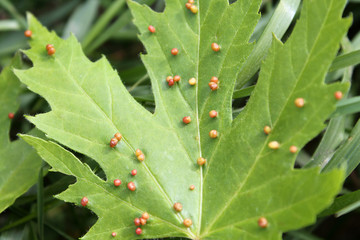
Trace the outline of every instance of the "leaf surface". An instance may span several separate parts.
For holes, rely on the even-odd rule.
[[[19,106],[18,99],[20,92],[20,83],[18,79],[12,72],[12,68],[22,68],[22,63],[20,54],[16,54],[10,66],[3,69],[0,76],[0,100],[1,104],[0,111],[0,142],[1,144],[0,153],[0,212],[1,212],[11,205],[17,198],[28,190],[37,180],[37,175],[41,165],[42,161],[36,153],[36,151],[23,141],[20,139],[10,143],[9,132],[11,121],[8,116],[9,113],[15,113]]]
[[[233,121],[231,108],[233,88],[240,68],[252,51],[253,45],[248,42],[259,17],[257,13],[261,1],[242,0],[229,5],[227,0],[197,1],[198,11],[196,15],[185,8],[185,1],[169,0],[164,13],[155,13],[149,7],[128,1],[147,53],[141,56],[151,79],[156,106],[154,115],[147,111],[133,99],[104,57],[93,64],[85,57],[79,44],[74,37],[64,40],[49,32],[30,15],[29,20],[34,36],[30,43],[31,49],[25,52],[33,62],[34,67],[26,71],[16,71],[17,76],[33,91],[43,96],[51,105],[53,111],[28,118],[50,138],[97,161],[105,172],[107,179],[102,180],[72,154],[57,144],[28,136],[23,136],[56,171],[77,177],[77,182],[57,197],[78,204],[84,195],[89,199],[88,207],[100,217],[98,221],[89,231],[83,239],[111,239],[111,232],[115,231],[122,239],[175,237],[187,237],[193,239],[281,239],[282,232],[302,227],[314,221],[316,214],[329,205],[341,186],[344,172],[337,169],[321,175],[318,168],[302,170],[293,168],[296,153],[290,153],[289,147],[293,145],[300,149],[324,128],[324,122],[335,108],[334,91],[346,92],[347,86],[343,84],[324,85],[323,80],[337,51],[340,40],[346,32],[351,19],[340,19],[346,0],[305,0],[301,18],[286,45],[274,38],[268,57],[263,64],[258,82],[245,109]],[[136,235],[133,220],[145,211],[149,212],[151,217],[141,236]],[[109,147],[109,141],[117,131],[124,137],[114,149]],[[208,85],[212,75],[219,78],[219,90],[211,91]],[[170,88],[165,80],[169,76],[179,75],[183,79]],[[257,220],[262,216],[268,219],[269,225],[265,230],[258,227]],[[44,46],[49,43],[54,44],[57,53],[48,57]],[[141,149],[147,158],[139,163],[134,153],[136,149]],[[296,98],[305,98],[305,106],[299,109],[294,103]],[[136,192],[130,192],[124,185],[131,181],[136,184]],[[207,163],[203,168],[197,165],[197,157],[206,157]],[[175,212],[172,207],[175,202],[179,202],[184,206],[181,212]],[[269,149],[268,144],[272,141],[279,141],[280,149]],[[119,178],[124,182],[119,188],[113,187],[112,180]],[[190,218],[194,224],[187,229],[182,223],[185,218]],[[211,45],[214,41],[222,47],[219,52],[212,51]],[[198,80],[195,86],[188,85],[187,80],[193,76]],[[273,130],[268,136],[261,130],[268,124]],[[214,109],[219,113],[217,118],[209,118],[209,111]],[[184,116],[191,116],[192,122],[186,125],[181,121]],[[215,139],[209,137],[209,131],[216,129],[219,134]],[[171,48],[179,48],[178,56],[171,55]],[[147,29],[149,25],[155,26],[156,32],[152,34]],[[135,177],[130,175],[132,168],[139,172]],[[189,190],[189,185],[195,185],[195,190]]]

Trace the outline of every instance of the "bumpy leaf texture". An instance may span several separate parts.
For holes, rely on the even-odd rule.
[[[0,77],[0,144],[1,142],[0,151],[0,212],[1,212],[11,205],[17,198],[28,190],[37,180],[37,175],[41,166],[42,160],[30,146],[20,139],[10,143],[9,135],[9,131],[12,120],[8,116],[9,113],[15,113],[19,106],[18,97],[20,93],[20,82],[12,71],[12,68],[22,68],[22,63],[20,54],[16,54],[10,65],[2,70]]]
[[[248,42],[258,19],[259,0],[243,0],[230,4],[225,0],[201,0],[194,2],[199,11],[195,14],[185,7],[186,0],[168,0],[164,13],[155,13],[150,8],[128,1],[140,33],[140,38],[148,53],[141,56],[150,76],[157,109],[154,114],[147,111],[133,99],[105,58],[93,63],[84,56],[80,45],[74,37],[64,40],[49,32],[30,15],[29,21],[33,36],[30,42],[32,49],[25,51],[35,66],[27,71],[16,71],[17,76],[33,91],[43,96],[51,105],[53,111],[28,118],[50,138],[97,161],[106,174],[106,181],[99,178],[73,155],[55,143],[28,136],[23,136],[56,171],[75,176],[78,181],[59,195],[60,199],[79,205],[85,195],[89,200],[87,207],[100,217],[83,239],[112,239],[111,233],[116,232],[119,239],[182,237],[193,239],[281,239],[282,232],[302,227],[313,222],[317,213],[329,205],[342,184],[343,171],[336,170],[321,175],[318,169],[299,170],[293,168],[296,155],[288,150],[293,145],[300,149],[324,128],[324,122],[335,107],[334,91],[346,91],[347,86],[340,84],[324,85],[323,79],[338,49],[339,42],[346,32],[352,19],[341,19],[346,0],[306,0],[298,23],[285,45],[275,39],[267,58],[263,64],[258,83],[246,107],[236,119],[232,119],[231,97],[238,71],[254,47]],[[151,218],[142,228],[142,235],[136,235],[133,220],[147,210]],[[117,131],[124,137],[115,148],[109,148],[109,141]],[[169,76],[180,75],[182,80],[170,88],[165,80]],[[218,91],[211,91],[208,84],[213,75],[220,80]],[[55,44],[56,54],[48,57],[44,46],[49,43]],[[267,229],[259,228],[257,220],[264,216],[269,222]],[[136,149],[141,149],[147,158],[140,163],[134,153]],[[301,108],[295,106],[294,100],[302,97],[306,104]],[[179,201],[183,206],[182,212],[175,212],[172,205]],[[136,192],[129,191],[126,186],[131,180],[136,184]],[[207,158],[207,163],[201,167],[196,164],[199,157]],[[280,144],[279,149],[272,149],[267,146],[273,140]],[[188,228],[183,225],[184,218],[191,218],[193,225]],[[210,47],[214,41],[222,47],[217,53]],[[183,116],[191,116],[192,122],[186,125],[182,122]],[[209,138],[210,130],[218,130],[218,138]],[[116,188],[112,182],[119,177],[124,183]],[[268,124],[273,130],[267,136],[262,130]],[[194,77],[198,80],[195,86],[190,86],[187,80]],[[208,117],[211,110],[218,111],[218,118]],[[155,33],[148,32],[149,24],[157,28]],[[131,169],[137,169],[138,175],[130,176]],[[176,56],[171,54],[173,47],[180,51]],[[189,190],[189,185],[195,185],[195,190]]]

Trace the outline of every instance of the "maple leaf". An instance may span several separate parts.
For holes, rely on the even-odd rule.
[[[320,174],[319,169],[294,169],[295,154],[324,128],[324,122],[335,108],[334,91],[346,92],[347,86],[339,83],[327,85],[322,82],[338,49],[339,43],[352,21],[341,17],[346,0],[305,0],[300,19],[285,45],[275,38],[270,51],[262,66],[258,82],[245,108],[236,119],[232,119],[232,94],[238,73],[255,45],[248,42],[259,17],[258,10],[261,1],[242,0],[229,5],[227,0],[198,0],[196,14],[185,8],[185,1],[169,1],[163,13],[157,13],[145,6],[128,1],[147,53],[141,56],[151,79],[156,105],[155,114],[150,113],[133,99],[104,57],[93,64],[84,56],[80,45],[74,37],[64,40],[49,32],[29,14],[29,23],[34,37],[30,40],[31,49],[25,51],[35,66],[27,71],[16,71],[16,75],[33,91],[43,96],[53,108],[51,112],[27,118],[52,139],[97,161],[106,174],[106,181],[97,177],[87,165],[56,143],[29,136],[23,136],[56,171],[75,176],[78,181],[56,197],[79,205],[85,195],[89,201],[86,206],[100,217],[83,239],[110,239],[112,231],[123,239],[173,237],[185,237],[193,239],[281,239],[282,232],[302,227],[313,222],[317,213],[329,205],[341,186],[343,179],[342,169]],[[146,211],[151,215],[140,236],[136,235],[133,220]],[[109,146],[109,141],[117,131],[124,136],[114,149]],[[213,91],[207,85],[214,75],[219,79],[218,89]],[[182,79],[173,86],[168,85],[166,77],[180,75]],[[44,47],[51,42],[57,50],[54,56],[48,56]],[[141,149],[145,156],[145,161],[137,161],[135,149]],[[264,216],[268,223],[265,229],[260,228],[257,221]],[[181,203],[184,209],[177,213],[173,208],[175,202]],[[136,191],[129,191],[124,184],[135,182]],[[196,165],[199,157],[207,158],[207,163],[202,166]],[[124,183],[119,187],[115,187],[112,180],[120,178]],[[183,225],[184,219],[192,219],[192,226],[187,228]],[[189,116],[192,120],[188,125],[182,122],[183,116]],[[220,45],[220,51],[212,51],[212,42]],[[209,117],[210,110],[217,110],[217,118]],[[211,130],[217,130],[217,137],[213,138],[208,135]],[[265,125],[272,129],[268,136],[263,131]],[[196,78],[196,85],[188,84],[190,78]],[[137,176],[130,175],[131,169],[137,169]],[[149,24],[155,27],[155,33],[148,30]],[[175,56],[170,52],[175,47],[179,53]],[[188,189],[192,185],[196,186],[194,190]]]
[[[12,68],[22,68],[21,54],[17,53],[9,66],[3,69],[0,76],[0,100],[1,104],[0,111],[0,140],[1,144],[0,153],[0,212],[1,212],[11,205],[17,198],[28,190],[32,185],[36,183],[39,170],[41,166],[42,160],[31,147],[22,140],[18,140],[11,142],[9,138],[9,132],[12,119],[14,116],[10,119],[7,114],[13,114],[19,107],[18,97],[21,89],[19,81],[12,71]]]

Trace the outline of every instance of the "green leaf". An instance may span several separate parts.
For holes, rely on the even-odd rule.
[[[331,115],[334,117],[336,117],[348,114],[353,114],[359,112],[360,112],[360,97],[354,97],[346,99],[345,99],[341,101],[337,104],[337,108],[335,112]]]
[[[345,144],[344,144],[338,149],[330,160],[330,161],[324,163],[326,164],[323,169],[324,171],[328,171],[342,166],[345,165],[346,171],[346,176],[347,176],[359,165],[360,161],[359,155],[360,153],[360,121],[358,121]]]
[[[275,11],[263,32],[260,37],[256,46],[249,57],[246,62],[243,66],[239,74],[237,82],[238,87],[243,87],[258,70],[267,53],[272,41],[273,35],[276,35],[280,39],[282,38],[289,27],[298,9],[300,4],[300,0],[281,0],[278,5]]]
[[[337,218],[360,207],[360,190],[356,191],[352,192],[336,198],[333,204],[328,208],[321,213],[320,212],[319,217],[329,216],[330,215],[335,214]]]
[[[42,161],[37,155],[35,151],[27,144],[20,140],[10,142],[9,137],[9,132],[11,121],[8,117],[8,113],[15,113],[19,106],[17,99],[20,92],[20,83],[16,76],[12,73],[12,68],[21,68],[22,66],[21,55],[17,53],[11,65],[3,69],[0,76],[0,100],[1,104],[0,111],[0,145],[1,143],[0,153],[0,213],[13,203],[17,198],[28,190],[37,180],[37,173],[41,165]]]
[[[330,71],[335,71],[346,67],[353,66],[354,66],[360,63],[360,50],[356,50],[358,51],[355,51],[341,55],[335,58],[335,59],[330,68]]]
[[[299,228],[314,222],[316,214],[328,206],[341,187],[344,177],[343,171],[338,169],[322,174],[318,168],[300,170],[293,167],[296,155],[289,152],[289,147],[293,145],[300,149],[324,128],[324,122],[335,109],[334,91],[346,92],[347,84],[324,85],[324,78],[338,50],[339,43],[349,27],[351,19],[341,19],[346,0],[305,0],[301,16],[290,38],[284,45],[275,38],[267,58],[263,64],[258,82],[244,110],[233,121],[231,108],[233,91],[238,72],[255,46],[248,43],[258,19],[259,1],[242,0],[229,5],[227,0],[199,0],[198,13],[194,14],[185,8],[185,1],[168,0],[164,13],[155,13],[149,7],[128,1],[147,53],[141,56],[150,77],[156,106],[154,115],[147,111],[133,99],[104,57],[93,64],[84,56],[80,45],[74,37],[64,40],[49,32],[32,17],[28,17],[34,36],[30,41],[31,49],[25,52],[35,66],[27,71],[16,70],[16,74],[31,90],[43,96],[50,103],[52,111],[28,119],[55,141],[97,161],[107,176],[102,180],[72,154],[56,143],[29,136],[23,136],[56,171],[75,176],[78,181],[57,197],[78,205],[85,195],[89,200],[87,207],[100,217],[83,239],[110,239],[113,231],[122,239],[177,237],[196,239],[281,239],[282,232]],[[135,234],[134,218],[139,217],[145,210],[151,214],[141,236]],[[109,148],[109,141],[117,131],[124,136],[115,148]],[[217,76],[220,81],[218,91],[211,91],[207,85],[212,76]],[[180,75],[182,80],[171,88],[165,80],[168,75]],[[50,41],[56,48],[55,56],[48,56],[44,48]],[[261,229],[256,221],[262,216],[268,218],[269,228]],[[145,161],[139,162],[133,153],[140,148],[146,156]],[[300,97],[305,98],[305,107],[297,108],[293,102]],[[136,184],[136,192],[130,192],[124,185],[131,181]],[[172,207],[175,202],[183,204],[183,210],[177,214]],[[197,165],[197,157],[208,158],[204,168]],[[269,149],[268,144],[272,141],[279,141],[280,149]],[[215,41],[222,47],[219,52],[213,52],[210,45]],[[193,225],[187,229],[182,223],[185,218],[192,218]],[[120,178],[124,184],[117,189],[112,183],[115,178]],[[209,132],[215,128],[220,135],[215,139],[209,138]],[[198,80],[196,86],[190,86],[186,81],[193,76]],[[272,132],[267,136],[262,130],[266,124],[272,127]],[[220,114],[214,120],[208,116],[213,108]],[[192,122],[186,126],[181,120],[185,116],[191,116]],[[176,57],[170,53],[172,48],[179,48],[179,53]],[[156,32],[152,34],[147,29],[149,25],[155,26]],[[139,173],[134,177],[129,174],[133,168]],[[193,183],[195,190],[188,190]]]
[[[72,15],[69,19],[64,29],[63,36],[65,38],[69,37],[71,32],[72,33],[80,40],[82,40],[86,33],[89,29],[96,15],[98,6],[98,0],[87,0],[86,2],[77,7]]]

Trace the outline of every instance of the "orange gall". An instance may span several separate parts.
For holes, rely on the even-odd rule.
[[[26,30],[24,33],[25,37],[31,37],[32,35],[32,31],[30,30]]]
[[[151,33],[155,33],[156,31],[155,27],[151,25],[150,26],[149,24],[148,29]]]
[[[211,46],[212,50],[216,52],[220,51],[220,46],[216,43],[212,43]]]
[[[269,141],[268,147],[271,149],[279,149],[280,145],[279,142],[275,141],[271,141],[270,143]]]
[[[334,94],[335,99],[337,100],[341,100],[343,97],[343,93],[340,91],[336,91]]]
[[[187,218],[185,219],[184,219],[183,223],[185,227],[190,227],[192,224],[192,220]]]
[[[198,11],[198,7],[194,5],[193,4],[190,8],[190,11],[194,14],[196,14]]]
[[[292,145],[293,146],[290,146],[289,150],[291,153],[295,153],[299,150],[298,149],[296,146]]]
[[[182,208],[182,204],[177,202],[178,203],[175,203],[173,207],[175,211],[180,212],[181,212],[183,207]]]
[[[177,48],[173,48],[171,51],[171,54],[175,56],[178,54],[179,50]]]
[[[298,98],[296,99],[295,99],[294,103],[296,107],[300,108],[304,107],[305,103],[305,100],[302,98]]]
[[[182,120],[184,124],[189,124],[191,121],[191,117],[189,116],[185,116],[185,118],[184,116]]]
[[[218,114],[217,111],[213,110],[212,109],[209,113],[209,116],[212,118],[216,118]]]
[[[212,130],[209,132],[209,136],[214,139],[215,138],[219,137],[218,136],[218,134],[217,130]]]
[[[216,83],[217,85],[218,81],[218,78],[214,76],[213,76],[210,81],[211,82]]]
[[[142,153],[143,152],[139,149],[136,149],[135,154],[137,157],[141,155]]]
[[[148,220],[150,217],[148,213],[146,212],[145,211],[142,215],[142,218],[146,220]]]
[[[199,157],[197,160],[197,164],[200,166],[204,166],[202,165],[206,164],[206,159],[202,157]]]
[[[265,126],[263,130],[265,134],[269,135],[268,134],[272,131],[271,130],[270,126]]]
[[[173,79],[175,82],[179,82],[181,79],[181,77],[177,75],[175,75]]]
[[[266,218],[262,217],[261,216],[258,220],[258,226],[262,228],[267,228],[268,226],[268,222]]]
[[[196,85],[196,78],[190,78],[189,80],[189,84],[193,86]]]
[[[113,136],[119,141],[122,139],[122,135],[119,133],[117,133]]]

